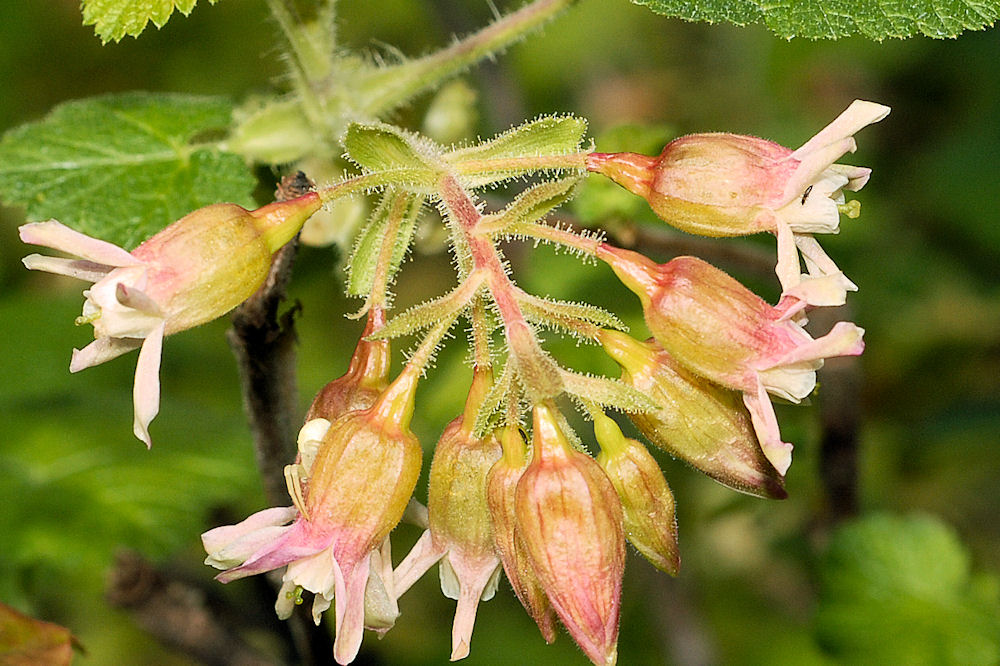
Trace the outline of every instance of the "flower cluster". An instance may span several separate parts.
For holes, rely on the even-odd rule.
[[[582,150],[583,124],[573,117],[539,119],[479,145],[451,150],[388,125],[353,125],[344,141],[361,174],[308,195],[253,212],[226,204],[195,211],[129,253],[51,222],[21,227],[24,241],[75,253],[81,260],[28,256],[27,267],[91,280],[81,321],[94,324],[96,342],[74,355],[74,371],[142,346],[136,377],[136,434],[146,442],[158,395],[156,376],[162,337],[221,315],[249,296],[268,272],[271,256],[321,204],[362,189],[383,189],[383,197],[350,260],[350,289],[366,297],[368,320],[346,373],[318,392],[298,436],[298,457],[284,469],[291,506],[264,509],[235,525],[218,527],[203,534],[203,545],[222,582],[282,569],[276,613],[286,619],[309,591],[316,623],[333,606],[336,662],[346,665],[358,655],[365,627],[381,634],[392,628],[399,614],[398,599],[436,563],[443,593],[457,602],[452,631],[452,660],[469,655],[478,604],[494,596],[502,573],[547,642],[555,640],[558,620],[593,664],[615,664],[627,541],[654,566],[674,576],[681,562],[673,493],[646,444],[626,436],[606,409],[621,411],[652,446],[686,462],[721,484],[758,497],[782,499],[793,446],[782,439],[770,396],[798,404],[813,391],[825,358],[861,354],[863,329],[844,321],[815,339],[804,327],[809,309],[843,304],[853,286],[811,236],[838,231],[840,213],[855,217],[859,206],[842,195],[866,184],[870,170],[833,163],[856,146],[852,134],[889,113],[884,106],[858,101],[795,152],[766,140],[728,134],[693,135],[672,141],[658,157]],[[663,220],[685,231],[711,236],[775,233],[781,298],[772,306],[725,272],[694,256],[664,262],[544,223],[545,214],[569,198],[586,171],[602,173],[645,199]],[[561,244],[606,263],[624,285],[638,296],[651,338],[633,338],[613,312],[529,295],[514,284],[498,241],[525,236]],[[474,368],[464,409],[442,431],[432,454],[426,508],[413,498],[424,452],[410,428],[419,381],[442,340],[459,317],[468,319]],[[389,284],[412,239],[416,217],[426,200],[437,205],[448,227],[459,283],[451,292],[387,319]],[[538,326],[564,330],[599,345],[621,368],[621,378],[583,376],[559,365],[542,347]],[[530,186],[503,210],[487,213],[476,191],[531,172],[571,171],[571,176]],[[569,395],[592,421],[598,455],[591,455],[560,410],[560,398]],[[389,535],[404,518],[425,529],[412,550],[394,566]],[[424,337],[395,378],[390,377],[390,340],[426,329]]]

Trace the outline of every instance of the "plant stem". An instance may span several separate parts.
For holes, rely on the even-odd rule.
[[[451,46],[419,59],[412,60],[393,66],[373,70],[359,86],[359,99],[365,103],[357,112],[371,116],[381,116],[407,101],[423,90],[434,87],[444,80],[461,72],[479,60],[495,55],[540,27],[573,4],[576,0],[535,0],[522,8],[497,20],[488,26],[456,42]]]
[[[477,234],[475,229],[482,216],[471,197],[453,175],[445,175],[440,179],[439,192],[456,240],[461,242],[468,256],[464,259],[485,275],[486,284],[503,324],[511,361],[515,364],[519,380],[533,402],[555,397],[563,391],[558,367],[541,348],[533,329],[527,321],[518,303],[518,290],[509,277],[498,250],[489,239]]]
[[[472,176],[507,171],[528,171],[551,170],[585,169],[588,152],[576,152],[567,154],[517,157],[456,161],[453,166],[456,173],[465,176]]]

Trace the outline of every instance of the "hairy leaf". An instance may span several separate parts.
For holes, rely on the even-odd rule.
[[[552,210],[572,198],[575,188],[580,183],[581,177],[570,177],[554,181],[546,181],[530,188],[519,194],[514,201],[501,211],[486,216],[479,222],[477,230],[492,234],[503,233],[519,225],[531,224],[543,218]]]
[[[570,332],[579,334],[585,331],[587,326],[593,326],[618,330],[626,330],[626,326],[616,315],[599,307],[585,303],[553,300],[537,297],[523,292],[518,301],[524,313],[530,320],[562,328]]]
[[[634,412],[655,411],[658,407],[653,400],[644,393],[618,380],[599,376],[587,375],[563,370],[561,374],[563,383],[567,392],[583,400],[595,402],[601,405],[627,412]]]
[[[538,165],[519,165],[516,160],[540,156],[563,155],[575,153],[580,150],[587,127],[586,120],[573,116],[544,116],[506,131],[487,141],[471,146],[451,151],[445,157],[463,177],[463,182],[470,187],[479,187],[532,172],[538,169]]]
[[[104,43],[111,41],[120,41],[125,35],[137,37],[151,20],[158,29],[167,22],[176,9],[186,16],[193,10],[197,0],[82,0],[83,25],[93,25],[96,33]],[[218,0],[209,0],[212,5]]]
[[[437,180],[440,171],[435,167],[439,148],[429,140],[384,123],[363,124],[353,123],[348,129],[344,139],[344,145],[348,158],[367,172],[389,172],[395,182],[422,188],[433,186]]]
[[[698,2],[687,0],[632,0],[637,4],[646,5],[654,12],[691,21],[725,22],[741,25],[763,23],[775,34],[784,38],[835,39],[858,34],[880,41],[886,38],[903,38],[920,35],[936,38],[952,38],[966,30],[978,30],[992,25],[1000,16],[1000,4],[994,0],[783,0],[765,3],[754,0],[702,0]]]
[[[356,241],[349,264],[348,294],[356,296],[367,294],[371,290],[383,241],[390,218],[397,204],[402,206],[402,215],[397,226],[392,255],[386,279],[391,281],[411,244],[417,221],[424,199],[416,195],[404,194],[391,190],[385,195]]]
[[[249,206],[255,181],[241,157],[222,151],[217,142],[208,140],[209,133],[224,130],[230,122],[231,105],[223,98],[166,94],[132,93],[78,100],[58,106],[43,120],[12,129],[0,141],[0,196],[9,204],[25,205],[29,221],[56,218],[77,230],[130,248],[192,210],[221,200]]]

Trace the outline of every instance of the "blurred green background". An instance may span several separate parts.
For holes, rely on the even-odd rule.
[[[875,168],[859,220],[844,220],[841,235],[822,242],[861,290],[850,298],[851,317],[866,329],[867,350],[860,362],[860,506],[881,518],[832,533],[830,501],[818,479],[821,393],[812,407],[778,407],[784,435],[797,445],[785,502],[771,502],[738,495],[668,459],[662,461],[678,502],[683,568],[672,580],[633,556],[626,573],[619,663],[997,663],[996,575],[1000,567],[1000,82],[1000,42],[994,29],[951,40],[785,42],[758,28],[697,25],[661,18],[624,0],[584,0],[544,31],[465,77],[478,94],[476,131],[485,136],[542,113],[571,112],[588,117],[595,138],[621,124],[654,124],[680,133],[717,130],[756,134],[796,147],[858,97],[892,106],[890,118],[860,133],[854,162]],[[71,347],[86,344],[90,330],[72,326],[81,304],[79,283],[24,271],[16,231],[21,211],[0,208],[0,601],[70,628],[86,648],[78,664],[188,664],[191,659],[158,644],[103,598],[107,573],[119,548],[129,548],[193,580],[236,608],[272,603],[243,582],[221,588],[202,565],[198,534],[264,506],[223,320],[167,340],[161,374],[164,397],[149,452],[130,435],[132,356],[71,376],[67,369]],[[104,47],[80,21],[78,0],[7,3],[0,26],[0,131],[41,117],[59,101],[130,89],[220,94],[239,100],[279,82],[283,72],[277,32],[260,1],[222,0],[135,38]],[[487,2],[340,0],[342,43],[362,51],[422,54],[490,20]],[[342,373],[360,329],[341,315],[358,307],[345,299],[334,251],[305,248],[290,291],[304,306],[299,324],[302,409],[325,382]],[[432,664],[446,661],[453,603],[441,597],[433,571],[401,600],[403,616],[382,642],[366,636],[363,658],[386,664]],[[481,607],[468,664],[584,663],[566,635],[547,648],[506,587]],[[530,291],[614,306],[632,302],[607,270],[544,249],[511,252],[520,281]],[[459,409],[468,380],[461,348],[445,351],[419,394],[415,429],[427,447]],[[877,591],[892,575],[864,567],[880,557],[906,561],[888,569],[951,586],[944,597],[914,594],[931,605],[886,606]],[[438,293],[451,282],[448,257],[418,254],[405,268],[400,308]],[[614,372],[596,348],[553,340],[552,349],[567,364],[583,370]],[[777,286],[762,272],[739,274],[765,296],[774,298]],[[721,252],[748,247],[773,252],[773,240],[717,241]],[[428,96],[393,119],[416,127]],[[653,238],[662,232],[639,209],[636,222]],[[864,628],[846,621],[860,607],[872,613]],[[642,335],[641,315],[634,310],[620,313]],[[249,640],[275,650],[266,630]],[[397,557],[417,530],[403,528]]]

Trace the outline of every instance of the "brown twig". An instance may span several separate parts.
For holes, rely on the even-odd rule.
[[[233,327],[226,334],[238,362],[245,410],[250,424],[258,466],[267,499],[276,505],[287,501],[283,468],[294,459],[297,427],[297,391],[294,320],[295,306],[279,318],[278,310],[286,295],[286,290],[297,249],[297,237],[275,254],[270,272],[265,282],[253,296],[235,310],[232,316]],[[296,197],[313,189],[315,185],[299,172],[283,179],[275,194],[278,201]]]
[[[136,622],[165,645],[182,652],[209,666],[270,666],[280,662],[255,650],[217,619],[217,614],[208,608],[204,592],[192,584],[172,578],[159,571],[137,553],[125,551],[118,554],[110,578],[107,593],[108,601],[113,605],[128,610]]]

